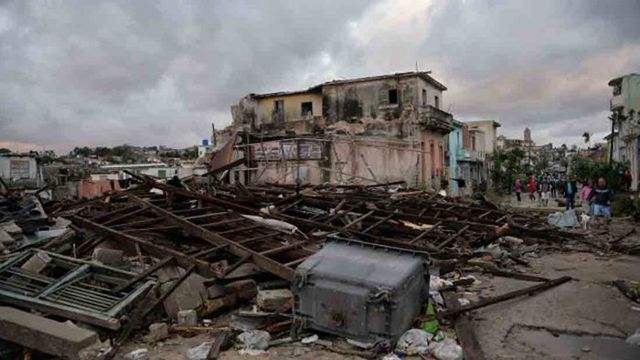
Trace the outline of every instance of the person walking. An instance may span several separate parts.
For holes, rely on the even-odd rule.
[[[593,214],[592,209],[592,207],[589,200],[589,197],[593,187],[593,181],[589,180],[588,182],[583,183],[583,186],[580,192],[579,197],[581,204],[584,208],[585,213],[590,216]]]
[[[519,178],[516,178],[514,186],[514,191],[515,189],[516,197],[519,204],[521,201],[521,195],[522,187],[521,182]]]
[[[531,201],[535,201],[536,184],[535,179],[533,175],[531,175],[529,179],[528,185],[529,197],[529,198]]]
[[[607,224],[611,216],[610,207],[613,196],[613,194],[611,190],[608,186],[605,179],[601,176],[598,180],[597,186],[594,187],[590,193],[589,200],[594,202],[594,206],[593,210],[594,216],[598,219],[599,223]]]
[[[549,202],[550,190],[550,180],[548,177],[544,178],[543,178],[542,182],[540,185],[540,200],[543,206],[547,207]]]
[[[564,187],[565,205],[566,210],[573,209],[575,206],[575,195],[577,190],[576,189],[576,182],[571,175],[568,179],[565,183]]]
[[[557,196],[558,182],[557,175],[554,174],[550,181],[551,185],[551,197],[555,199]]]

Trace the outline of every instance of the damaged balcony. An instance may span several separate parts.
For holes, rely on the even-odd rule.
[[[453,128],[453,116],[449,113],[430,105],[428,105],[423,107],[418,115],[418,123],[428,130],[438,131],[444,133],[449,133]]]

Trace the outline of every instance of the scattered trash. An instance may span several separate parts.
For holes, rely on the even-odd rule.
[[[410,329],[401,336],[397,343],[396,347],[396,351],[406,355],[413,355],[424,354],[429,351],[428,335],[426,331],[419,329]]]
[[[138,349],[131,352],[125,355],[124,358],[126,360],[149,360],[149,358],[148,349],[142,348],[143,349]]]
[[[306,344],[308,344],[316,342],[319,338],[317,334],[315,334],[301,339],[301,343]]]
[[[422,329],[428,333],[433,334],[438,330],[439,326],[438,320],[434,319],[426,321],[422,323]],[[428,301],[425,311],[425,315],[435,315],[435,310],[431,301]]]
[[[431,353],[439,360],[463,360],[463,351],[461,347],[456,343],[456,341],[450,338],[446,338],[439,342],[432,342]]]
[[[639,328],[637,329],[636,329],[635,333],[626,338],[625,342],[632,345],[636,345],[640,346],[640,328]]]
[[[575,209],[570,209],[563,212],[559,212],[553,213],[548,215],[547,220],[548,224],[562,228],[571,227],[577,227],[579,224],[578,219],[576,215]]]
[[[397,355],[394,353],[388,353],[390,354],[386,354],[382,359],[383,360],[401,360],[401,358]]]

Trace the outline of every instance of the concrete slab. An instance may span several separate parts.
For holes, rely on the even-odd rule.
[[[601,257],[588,253],[557,253],[541,255],[539,259],[531,259],[532,272],[551,278],[567,275],[572,276],[575,280],[530,297],[522,297],[481,309],[473,313],[473,327],[486,359],[504,359],[523,358],[532,359],[565,358],[595,359],[615,355],[617,359],[626,359],[624,353],[607,353],[608,344],[617,342],[621,345],[626,337],[640,327],[640,315],[631,308],[635,305],[610,284],[615,279],[640,280],[640,258],[631,256]],[[482,296],[493,296],[529,286],[535,283],[504,278],[480,275],[481,284],[469,288]],[[549,334],[567,341],[556,341],[554,346],[537,346]]]
[[[95,343],[98,338],[95,332],[75,326],[49,319],[10,307],[0,307],[0,338],[44,353],[66,358],[75,359],[79,351]]]

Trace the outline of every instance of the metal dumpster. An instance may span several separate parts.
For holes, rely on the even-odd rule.
[[[333,334],[368,343],[394,342],[408,329],[415,318],[419,315],[428,296],[429,283],[428,266],[428,257],[426,253],[338,238],[333,236],[324,247],[297,267],[295,279],[292,283],[292,290],[295,296],[293,336],[305,328]]]

